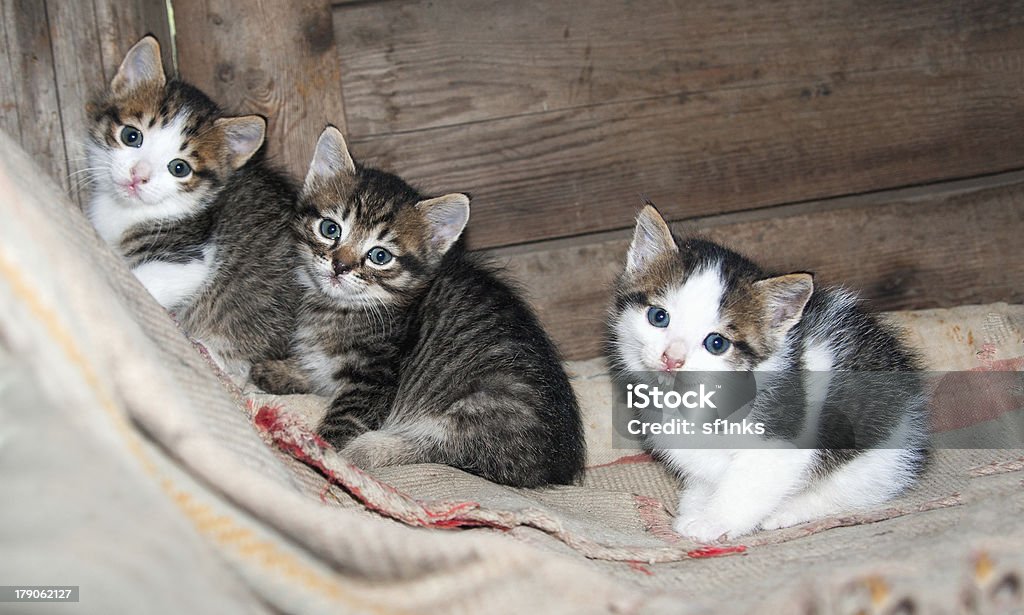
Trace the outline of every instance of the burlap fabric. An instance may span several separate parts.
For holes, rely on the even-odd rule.
[[[313,397],[278,398],[236,389],[221,377],[94,234],[82,215],[4,134],[0,138],[0,584],[81,585],[79,612],[215,613],[326,612],[882,612],[906,604],[924,611],[976,604],[978,613],[1020,599],[1024,548],[1021,450],[942,450],[917,489],[881,509],[758,535],[710,550],[681,539],[669,530],[679,483],[641,453],[611,449],[607,375],[599,361],[571,365],[586,414],[591,465],[583,485],[541,490],[511,490],[442,466],[396,467],[365,474],[348,465],[309,431],[324,403]],[[936,369],[1018,369],[1024,352],[1024,307],[994,305],[898,314]]]

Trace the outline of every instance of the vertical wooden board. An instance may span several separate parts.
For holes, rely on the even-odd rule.
[[[7,60],[12,68],[14,90],[12,98],[17,106],[18,129],[13,134],[20,144],[52,178],[67,189],[68,177],[59,109],[59,101],[53,65],[53,58],[45,4],[31,0],[2,0],[4,24],[7,40]],[[11,123],[5,120],[5,126]]]
[[[815,82],[834,74],[927,67],[940,72],[975,45],[1002,31],[1018,32],[1024,8],[1022,0],[912,0],[903,2],[832,0],[820,2],[785,1],[768,3],[698,0],[684,3],[661,0],[604,0],[596,3],[573,0],[426,0],[395,2],[362,2],[337,5],[335,18],[338,47],[346,82],[345,101],[353,136],[398,132],[585,106],[770,83]]]
[[[161,45],[162,57],[167,75],[174,74],[173,46],[170,31],[166,0],[93,0],[104,79],[107,84],[113,77],[126,51],[144,35],[149,34],[156,36]]]
[[[84,146],[88,127],[87,105],[96,94],[107,87],[128,48],[149,31],[159,35],[167,73],[173,74],[168,18],[163,0],[137,0],[122,3],[115,0],[93,0],[89,2],[68,2],[48,0],[47,6],[61,110],[61,118],[67,156],[72,199],[81,204],[87,181]]]
[[[72,200],[80,204],[88,181],[86,172],[85,143],[88,126],[87,104],[96,93],[106,86],[94,7],[92,2],[64,2],[60,0],[46,0],[53,51],[54,66],[59,94],[62,130],[66,155]]]
[[[20,123],[17,97],[18,79],[16,56],[13,42],[9,39],[7,30],[13,17],[8,14],[9,2],[4,1],[0,3],[0,59],[0,129],[9,135],[15,141],[20,140]]]
[[[182,76],[206,92],[219,103],[234,112],[263,114],[269,119],[268,151],[296,176],[304,176],[317,138],[326,124],[331,123],[345,130],[341,83],[329,3],[322,0],[270,0],[258,3],[240,2],[233,0],[176,0],[174,4],[179,67]]]
[[[1017,245],[1024,230],[1024,185],[1017,174],[1017,183],[961,192],[945,186],[915,189],[913,196],[885,193],[851,197],[841,204],[807,203],[784,215],[770,210],[694,221],[674,227],[678,233],[699,232],[749,256],[772,271],[815,271],[817,285],[841,284],[857,290],[878,310],[916,309],[1002,301],[1014,303],[1024,302],[1024,270]],[[499,250],[495,254],[523,284],[546,327],[568,358],[589,358],[601,354],[605,320],[614,279],[622,269],[629,241],[624,231],[615,238],[562,240],[573,245],[517,249],[517,254]]]

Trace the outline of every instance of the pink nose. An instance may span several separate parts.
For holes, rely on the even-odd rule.
[[[150,174],[148,166],[141,163],[132,167],[130,172],[131,176],[131,187],[136,187],[137,185],[149,183]]]
[[[661,360],[663,368],[667,371],[682,368],[685,363],[685,359],[681,358],[671,358],[667,352],[662,354]]]

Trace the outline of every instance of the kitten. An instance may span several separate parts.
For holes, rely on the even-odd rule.
[[[88,217],[103,239],[126,260],[137,278],[163,307],[171,311],[187,333],[203,342],[220,364],[233,374],[245,376],[251,361],[287,356],[297,293],[292,271],[294,266],[287,240],[297,194],[289,179],[264,163],[259,152],[264,141],[265,120],[259,116],[228,117],[201,91],[182,81],[165,79],[158,42],[148,35],[130,49],[107,90],[90,105],[91,123],[86,147],[92,192],[85,208]]]
[[[329,126],[321,136],[302,192],[296,232],[301,262],[300,276],[305,292],[298,319],[294,360],[257,365],[252,375],[260,387],[276,392],[311,391],[334,398],[318,432],[352,462],[364,467],[428,462],[446,464],[503,484],[526,487],[570,483],[580,476],[584,461],[584,442],[578,404],[556,350],[529,307],[483,258],[465,252],[460,238],[469,218],[469,197],[459,193],[426,199],[396,176],[355,164],[339,131]]]
[[[755,449],[683,449],[687,436],[648,437],[657,457],[686,478],[674,530],[700,541],[734,538],[759,528],[776,529],[851,510],[875,506],[903,491],[916,479],[925,457],[925,403],[916,355],[902,344],[895,331],[867,312],[850,291],[815,288],[811,274],[770,275],[748,259],[707,240],[675,237],[656,209],[650,204],[640,212],[624,270],[616,284],[616,298],[610,314],[608,354],[616,375],[626,382],[636,382],[655,372],[747,371],[760,379],[749,418],[762,421],[768,431]],[[871,374],[896,374],[904,388],[882,389],[878,402],[867,401],[851,413],[841,400],[864,401],[863,386]],[[850,445],[851,421],[856,424],[857,445]],[[804,437],[800,449],[791,444]]]

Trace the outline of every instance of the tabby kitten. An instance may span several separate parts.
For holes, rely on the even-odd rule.
[[[916,355],[901,342],[896,332],[865,310],[852,293],[844,290],[815,288],[811,274],[771,275],[746,258],[707,240],[675,237],[656,209],[649,205],[640,212],[625,269],[618,280],[609,325],[609,356],[616,374],[628,383],[643,380],[655,372],[753,371],[759,382],[749,418],[763,423],[767,430],[752,449],[686,449],[686,436],[652,436],[647,439],[659,459],[686,477],[674,530],[701,541],[734,538],[759,528],[780,528],[845,511],[875,506],[900,493],[916,479],[925,456],[925,403]],[[871,378],[877,375],[896,375],[897,385]],[[859,402],[855,410],[846,403],[852,400]]]
[[[302,193],[296,233],[302,265],[299,273],[305,292],[299,314],[293,360],[256,365],[252,377],[262,388],[276,392],[311,391],[334,398],[318,432],[352,462],[363,467],[432,462],[450,465],[499,483],[521,487],[571,483],[583,472],[584,442],[578,405],[556,350],[528,306],[485,260],[464,251],[460,237],[469,219],[469,197],[459,193],[426,199],[396,176],[355,164],[339,131],[329,126],[321,135]]]
[[[162,306],[171,311],[187,333],[202,341],[221,365],[234,375],[245,376],[251,361],[287,356],[297,294],[288,239],[297,191],[285,176],[265,164],[259,151],[264,141],[265,120],[258,116],[228,117],[201,91],[182,81],[165,79],[158,42],[148,35],[130,49],[107,90],[90,105],[91,123],[86,147],[92,192],[85,208],[89,219],[105,241],[126,259],[136,277]]]

